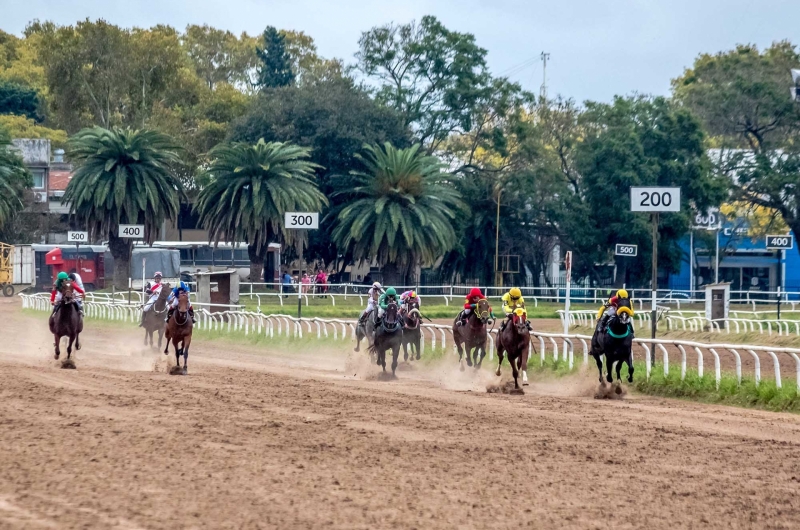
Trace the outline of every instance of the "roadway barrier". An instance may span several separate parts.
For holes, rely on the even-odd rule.
[[[657,351],[661,353],[664,376],[670,374],[669,347],[677,348],[681,356],[681,380],[685,379],[687,368],[687,350],[692,351],[697,355],[697,375],[704,377],[704,360],[709,354],[714,360],[714,375],[717,388],[721,380],[720,355],[730,355],[734,362],[737,381],[741,385],[742,377],[741,351],[750,355],[754,361],[754,381],[757,386],[761,381],[761,356],[767,356],[772,362],[776,387],[782,388],[780,356],[795,363],[797,388],[800,392],[800,348],[788,348],[772,346],[698,342],[681,340],[634,338],[634,356],[643,355],[646,367],[646,378],[650,377]],[[245,335],[256,334],[271,337],[289,337],[302,338],[308,335],[321,339],[344,340],[355,337],[357,320],[310,318],[300,318],[279,314],[266,314],[243,310],[239,307],[232,307],[225,311],[212,313],[202,306],[196,309],[198,329],[241,333]],[[538,353],[541,366],[545,364],[549,345],[553,360],[566,362],[571,370],[574,366],[574,353],[576,346],[581,348],[584,366],[589,363],[591,335],[549,333],[533,331],[529,351],[534,353],[534,344],[539,343]],[[137,322],[141,315],[139,306],[85,301],[84,306],[86,318],[93,318],[133,322]],[[438,335],[442,349],[446,350],[450,326],[432,324],[422,324],[422,348],[424,352],[426,339],[430,341],[431,348],[436,348]],[[20,293],[23,308],[49,312],[51,308],[48,295],[44,293],[28,295]],[[489,359],[494,359],[496,328],[489,331]]]

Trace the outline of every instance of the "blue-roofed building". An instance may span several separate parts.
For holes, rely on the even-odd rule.
[[[758,295],[770,291],[775,291],[782,282],[782,290],[796,293],[800,291],[800,253],[797,248],[797,238],[793,236],[793,248],[785,251],[767,250],[765,236],[751,237],[749,227],[746,222],[740,219],[724,221],[719,232],[720,261],[719,266],[719,282],[730,282],[732,294],[736,299],[735,291],[741,294],[749,293],[751,298],[766,298],[766,294]],[[716,282],[714,266],[716,250],[714,244],[709,248],[697,242],[698,230],[691,235],[687,235],[681,242],[683,256],[680,273],[670,275],[668,284],[670,289],[677,290],[701,289],[704,285]],[[715,231],[704,233],[714,238]],[[791,299],[799,299],[797,295]],[[694,251],[689,250],[694,246]]]

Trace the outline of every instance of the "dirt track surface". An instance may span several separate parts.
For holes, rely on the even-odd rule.
[[[484,393],[491,374],[460,373],[452,364],[403,366],[396,381],[379,381],[376,368],[344,353],[344,346],[289,355],[239,343],[194,343],[186,378],[166,375],[164,357],[139,351],[136,330],[87,321],[84,349],[76,354],[78,370],[61,370],[52,358],[44,317],[20,316],[17,304],[0,301],[0,448],[0,528],[523,528],[795,528],[800,514],[800,417],[633,396],[617,401],[594,401],[594,371],[572,379],[533,382],[524,396]]]

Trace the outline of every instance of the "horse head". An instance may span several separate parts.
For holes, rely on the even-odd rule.
[[[489,303],[487,299],[481,299],[477,303],[475,311],[476,317],[480,319],[483,324],[487,323],[490,317],[491,312]]]
[[[181,313],[188,311],[189,301],[189,294],[185,291],[179,291],[178,298],[178,309]]]
[[[629,298],[620,298],[617,303],[617,309],[616,314],[618,319],[621,324],[628,325],[631,321],[632,317],[634,313],[631,302]]]
[[[396,325],[398,321],[398,306],[396,302],[390,301],[387,305],[383,318],[384,323],[388,325]]]
[[[406,317],[407,322],[405,327],[409,329],[414,329],[418,328],[421,322],[421,316],[417,303],[415,308],[414,306],[407,312]]]
[[[74,302],[74,293],[73,284],[71,280],[64,280],[61,287],[62,291],[62,302],[65,304]]]
[[[523,333],[523,331],[527,331],[526,317],[525,312],[522,308],[517,308],[512,314],[512,321],[517,330],[518,333]]]

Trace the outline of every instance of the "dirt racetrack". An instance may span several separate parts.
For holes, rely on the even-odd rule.
[[[166,375],[163,355],[141,352],[137,330],[87,320],[83,351],[76,353],[78,370],[61,370],[53,359],[44,315],[22,315],[17,301],[0,300],[0,528],[420,528],[797,528],[800,511],[800,420],[797,416],[711,406],[631,395],[620,401],[594,401],[594,371],[564,380],[533,381],[523,397],[485,393],[491,374],[461,374],[448,358],[441,364],[402,366],[397,381],[379,381],[376,368],[346,353],[347,346],[317,346],[311,352],[278,352],[241,342],[195,341],[186,378]]]

